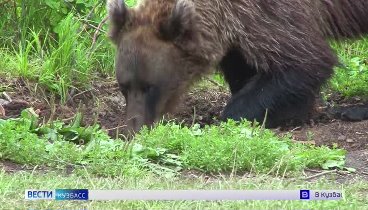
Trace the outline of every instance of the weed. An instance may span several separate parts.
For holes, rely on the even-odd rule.
[[[360,96],[368,98],[368,37],[366,37],[361,39],[352,41],[353,40],[349,40],[337,42],[332,42],[332,45],[336,50],[342,63],[340,67],[336,68],[336,72],[333,78],[330,83],[332,90],[340,93],[345,96],[349,97],[356,96]]]

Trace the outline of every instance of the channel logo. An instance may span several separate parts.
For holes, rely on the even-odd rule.
[[[55,192],[55,200],[88,200],[89,194],[87,189],[57,189]]]
[[[309,200],[310,198],[310,190],[300,190],[300,199],[303,200]]]
[[[26,190],[25,193],[25,199],[28,200],[88,200],[89,198],[89,193],[87,189],[57,189],[55,190]]]
[[[30,189],[25,191],[25,199],[30,200],[54,200],[55,192],[54,190],[34,190]]]

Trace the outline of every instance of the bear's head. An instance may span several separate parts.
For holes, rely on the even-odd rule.
[[[108,0],[108,9],[110,25],[110,38],[117,47],[116,64],[116,76],[122,92],[126,100],[126,120],[129,131],[137,131],[144,125],[151,125],[165,114],[171,111],[176,105],[181,94],[189,87],[193,80],[199,77],[204,68],[206,62],[198,56],[198,50],[201,43],[201,36],[197,29],[198,17],[193,2],[189,0],[155,1],[144,1],[141,5],[131,9],[126,6],[123,0]]]

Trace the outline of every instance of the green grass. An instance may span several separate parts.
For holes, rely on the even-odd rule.
[[[59,96],[62,102],[65,102],[71,89],[75,88],[81,91],[88,88],[92,79],[97,76],[98,72],[102,72],[110,74],[113,72],[113,48],[108,49],[101,44],[109,41],[106,40],[98,41],[97,45],[101,48],[105,50],[103,55],[98,51],[91,49],[91,40],[87,39],[79,30],[81,25],[70,13],[55,29],[58,37],[58,41],[49,41],[52,39],[50,34],[46,34],[44,40],[41,40],[41,32],[37,33],[33,31],[29,31],[32,35],[32,39],[27,41],[25,45],[19,44],[18,48],[11,52],[2,52],[7,61],[0,64],[2,68],[0,71],[17,77],[21,77],[36,82],[46,90]]]
[[[127,144],[120,140],[115,141],[97,126],[80,127],[80,116],[77,116],[73,124],[69,125],[56,121],[51,124],[39,124],[38,119],[32,109],[22,111],[22,117],[18,119],[0,120],[0,160],[9,160],[19,164],[38,165],[43,165],[56,168],[64,168],[69,165],[75,166],[78,169],[86,167],[98,174],[106,176],[110,175],[129,174],[136,176],[136,172],[145,172],[140,169],[144,166],[144,161],[138,162],[133,160],[135,154],[128,152]]]
[[[331,81],[330,84],[332,91],[336,91],[347,97],[360,96],[364,98],[368,98],[368,37],[357,40],[350,40],[337,42],[333,42],[332,45],[337,52],[338,55],[343,66],[338,68],[336,68],[335,75]]]
[[[87,168],[97,174],[105,176],[116,176],[122,174],[137,174],[150,171],[163,176],[174,176],[182,170],[195,170],[207,173],[230,173],[234,174],[252,171],[256,173],[270,173],[282,176],[286,174],[300,173],[304,168],[322,168],[327,169],[337,167],[344,170],[345,150],[333,148],[309,146],[292,142],[289,137],[278,137],[272,132],[257,126],[251,127],[249,122],[236,123],[232,121],[215,126],[208,126],[202,129],[196,125],[190,128],[172,123],[165,125],[161,124],[151,130],[145,129],[131,142],[112,139],[96,125],[84,127],[80,126],[81,117],[79,114],[71,125],[67,125],[62,122],[55,121],[50,124],[41,123],[31,108],[22,112],[22,117],[17,119],[0,120],[0,160],[9,160],[19,164],[38,165],[61,168],[71,165],[79,169]]]
[[[70,14],[63,20],[60,23],[55,29],[58,36],[58,41],[50,41],[51,35],[47,34],[44,40],[41,40],[40,34],[30,30],[32,36],[32,40],[27,42],[23,49],[21,43],[16,51],[13,53],[6,53],[9,61],[9,65],[2,69],[8,71],[11,75],[21,77],[36,82],[42,87],[60,97],[61,101],[65,102],[71,89],[74,88],[82,90],[88,88],[93,78],[97,76],[99,69],[105,69],[100,72],[111,73],[113,69],[113,59],[111,59],[113,52],[113,48],[105,50],[104,57],[97,51],[90,48],[92,42],[79,31],[81,24]],[[98,41],[97,45],[106,44],[107,40]],[[100,49],[104,49],[102,45]]]
[[[266,176],[257,176],[256,178],[224,177],[212,178],[209,180],[203,176],[196,178],[165,178],[156,176],[148,173],[143,177],[131,177],[121,176],[112,178],[110,177],[97,177],[92,175],[86,171],[77,175],[74,174],[68,175],[58,172],[38,173],[40,172],[19,172],[10,174],[0,171],[0,201],[2,209],[26,208],[29,209],[82,209],[80,208],[89,209],[349,209],[368,209],[367,197],[368,181],[354,180],[345,184],[340,184],[323,179],[315,182],[307,182],[300,180],[292,180],[282,179]],[[166,189],[170,190],[181,189],[197,189],[210,190],[214,189],[265,190],[280,190],[284,189],[295,190],[306,189],[319,190],[324,189],[339,190],[343,190],[345,199],[337,201],[220,201],[216,202],[202,201],[94,201],[84,202],[62,201],[28,201],[24,200],[24,193],[25,189],[61,189],[74,189],[79,188],[100,190],[139,189],[143,190]]]
[[[106,14],[105,6],[96,0],[90,0],[82,2],[60,2],[53,0],[42,2],[32,0],[28,2],[22,1],[13,8],[13,5],[5,5],[3,13],[14,14],[9,11],[17,11],[14,16],[10,15],[0,19],[0,54],[4,59],[0,63],[0,75],[11,77],[20,77],[28,81],[36,82],[40,88],[44,89],[51,95],[56,95],[63,103],[68,99],[70,92],[74,89],[81,91],[90,88],[91,83],[99,74],[112,75],[114,71],[114,49],[105,34],[107,26],[102,27],[99,38],[93,41],[97,26]],[[7,30],[12,27],[16,29],[20,28],[18,33],[10,35]],[[18,25],[14,25],[11,19],[19,18]],[[51,18],[45,18],[48,14]],[[92,6],[97,5],[96,9]]]
[[[207,126],[201,129],[198,125],[191,128],[178,126],[174,123],[163,125],[159,125],[152,130],[145,129],[136,137],[137,142],[149,147],[157,148],[161,148],[166,152],[179,156],[185,168],[198,170],[215,173],[222,172],[235,172],[254,171],[264,173],[277,173],[281,174],[290,171],[299,171],[307,167],[326,167],[324,164],[329,161],[333,161],[338,165],[343,165],[343,161],[344,151],[337,149],[330,149],[326,147],[320,147],[308,146],[291,142],[288,136],[281,138],[277,136],[271,131],[258,126],[254,127],[248,122],[237,123],[233,121],[229,121],[216,126]]]

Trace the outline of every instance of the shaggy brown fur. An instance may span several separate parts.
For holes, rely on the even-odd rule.
[[[215,66],[219,65],[230,85],[233,97],[224,112],[224,118],[238,119],[242,117],[249,119],[262,120],[266,108],[270,110],[270,121],[269,128],[275,126],[286,120],[305,117],[303,113],[296,113],[307,111],[313,102],[312,96],[332,74],[332,69],[339,62],[325,39],[329,37],[339,38],[356,36],[368,32],[368,0],[204,0],[142,0],[135,9],[127,9],[121,0],[108,0],[108,7],[111,24],[110,29],[110,37],[118,46],[119,50],[117,61],[133,51],[126,50],[126,46],[135,48],[148,50],[148,43],[160,45],[177,56],[172,60],[183,60],[176,63],[176,71],[165,72],[166,77],[179,78],[174,81],[182,89],[170,97],[175,97],[188,87],[187,83],[208,72]],[[118,70],[124,67],[129,68],[128,61],[117,66],[117,75],[119,82],[123,79],[125,70]],[[159,47],[153,47],[157,50],[148,56],[159,58],[172,53],[160,53]],[[160,65],[154,66],[150,65],[145,71],[151,71],[159,72]],[[166,112],[165,108],[154,113],[155,119],[160,115]],[[130,45],[139,39],[145,44]],[[144,124],[148,124],[153,120],[149,122],[135,123],[137,128]],[[138,57],[143,53],[135,53]]]

